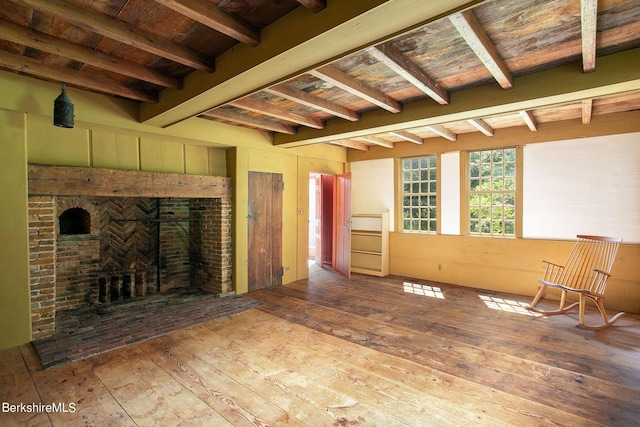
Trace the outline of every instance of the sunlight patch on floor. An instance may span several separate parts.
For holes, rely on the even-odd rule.
[[[485,303],[488,308],[502,311],[525,315],[530,316],[537,316],[539,315],[526,309],[529,304],[527,303],[516,301],[515,300],[502,298],[489,295],[479,295],[479,298]]]
[[[404,292],[420,295],[426,296],[439,299],[444,299],[444,296],[440,288],[428,285],[425,285],[403,281]]]

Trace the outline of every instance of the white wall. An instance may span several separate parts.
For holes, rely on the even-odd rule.
[[[460,235],[460,160],[460,152],[453,152],[449,153],[443,153],[440,160],[441,198],[440,196],[441,210],[441,234]]]
[[[627,134],[531,144],[523,148],[523,238],[574,240],[577,234],[599,235],[621,237],[624,243],[640,243],[640,133]],[[361,213],[390,211],[390,227],[394,227],[394,159],[383,159],[351,162],[352,182],[352,213]],[[441,154],[440,172],[441,186],[441,234],[460,235],[460,152],[450,152]]]
[[[371,160],[351,163],[351,214],[379,213],[389,211],[389,219],[390,231],[394,231],[394,159],[383,159],[379,160]]]
[[[524,148],[523,236],[529,238],[574,239],[577,234],[599,235],[621,237],[625,243],[640,243],[640,133],[627,134],[571,140],[557,142],[533,144]]]

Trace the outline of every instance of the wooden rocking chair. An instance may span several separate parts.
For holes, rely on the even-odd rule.
[[[541,314],[550,315],[565,313],[578,305],[579,309],[579,318],[578,327],[594,330],[602,329],[608,327],[624,314],[623,312],[617,314],[608,320],[603,303],[605,290],[619,245],[623,239],[607,237],[578,235],[576,243],[564,265],[543,261],[546,265],[544,277],[538,282],[542,285],[528,309]],[[543,298],[549,287],[561,289],[560,307],[556,310],[550,311],[543,311],[535,308],[536,304]],[[590,326],[584,324],[584,313],[587,298],[594,301],[604,321],[601,325]],[[579,297],[579,301],[565,307],[567,292],[576,293]]]

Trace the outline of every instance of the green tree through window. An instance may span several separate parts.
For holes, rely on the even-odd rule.
[[[469,216],[469,232],[476,235],[509,236],[515,236],[516,204],[516,148],[469,152],[469,159]]]
[[[402,186],[403,190],[402,207],[402,227],[403,231],[412,232],[418,232],[435,233],[437,229],[437,156],[429,156],[425,157],[402,159]]]

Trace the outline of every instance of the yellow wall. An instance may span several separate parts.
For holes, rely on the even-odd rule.
[[[228,151],[227,163],[234,185],[233,189],[234,231],[232,238],[234,246],[233,274],[236,293],[246,293],[248,288],[248,172],[266,172],[282,174],[284,182],[283,203],[283,265],[284,271],[283,284],[308,277],[307,260],[308,256],[308,181],[310,172],[333,174],[343,173],[345,157],[343,150],[329,150],[318,147],[309,147],[284,151],[253,150],[240,147]],[[313,157],[321,155],[327,156],[328,158]],[[305,156],[298,155],[303,151]]]
[[[532,296],[537,292],[538,282],[544,271],[542,260],[563,264],[575,242],[550,240],[489,238],[472,236],[423,235],[404,233],[391,233],[390,238],[390,274],[425,279],[477,288]],[[624,245],[620,247],[607,288],[605,307],[640,314],[640,245]]]
[[[559,240],[491,238],[475,236],[437,235],[424,235],[405,233],[392,233],[390,237],[390,272],[393,274],[498,291],[534,296],[543,271],[541,259],[564,263],[574,241]],[[374,148],[366,152],[350,151],[347,158],[352,162],[397,157],[409,157],[465,150],[495,148],[503,146],[512,146],[515,140],[520,144],[529,144],[636,132],[640,131],[640,111],[595,117],[590,125],[582,125],[579,119],[561,122],[540,124],[538,132],[531,132],[525,127],[496,130],[493,138],[477,133],[460,135],[455,144],[440,138],[431,138],[422,145],[399,143],[394,149]],[[640,244],[623,244],[620,249],[607,287],[605,307],[640,314]],[[401,228],[397,216],[396,230]]]
[[[297,189],[301,182],[308,182],[309,172],[341,173],[345,168],[346,150],[339,147],[305,147],[286,149],[273,147],[267,134],[200,119],[191,119],[165,129],[157,128],[137,123],[135,103],[67,88],[75,107],[75,127],[71,129],[56,128],[52,124],[53,101],[60,91],[59,86],[9,73],[0,72],[0,84],[3,88],[3,95],[0,99],[0,178],[0,234],[3,242],[13,242],[0,246],[0,348],[22,344],[31,340],[27,206],[27,163],[136,170],[205,175],[229,176],[233,179],[234,286],[238,293],[247,292],[247,180],[249,171],[273,172],[283,174],[285,185],[283,205],[283,246],[284,284],[308,275],[305,261],[307,256],[306,235],[299,236],[300,220],[307,226],[306,208],[308,201],[301,202]],[[303,215],[297,214],[300,207],[304,209]]]
[[[26,126],[27,142],[27,155],[29,163],[56,165],[150,171],[184,174],[215,175],[226,176],[226,155],[224,149],[195,145],[188,145],[181,141],[171,141],[159,138],[139,137],[121,133],[118,128],[93,130],[89,124],[83,122],[72,129],[64,129],[53,126],[49,117],[39,115],[27,114]]]
[[[27,179],[25,133],[25,117],[24,113],[0,110],[0,180],[1,184],[0,197],[0,265],[0,348],[21,344],[30,340],[31,336],[30,301],[29,290],[29,263],[27,201]]]

